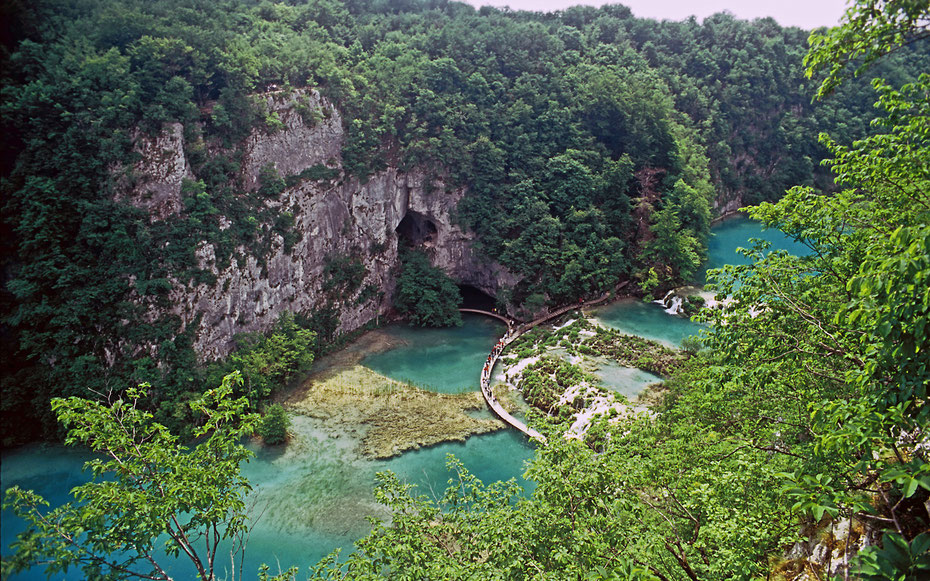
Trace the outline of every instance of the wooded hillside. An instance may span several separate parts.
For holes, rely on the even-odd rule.
[[[253,131],[279,131],[281,121],[254,94],[308,87],[319,89],[341,112],[347,134],[339,179],[368,176],[386,167],[417,168],[468,190],[458,209],[458,221],[478,234],[480,251],[523,278],[499,297],[504,304],[556,304],[603,292],[627,277],[647,287],[686,282],[700,265],[713,208],[778,197],[793,183],[831,185],[818,163],[827,152],[815,139],[816,130],[830,130],[840,138],[867,131],[872,98],[861,83],[842,87],[833,99],[811,106],[812,88],[800,70],[808,33],[766,20],[748,23],[723,15],[678,23],[636,19],[623,6],[581,7],[551,14],[512,12],[442,1],[378,2],[261,2],[43,0],[8,3],[2,58],[3,202],[3,426],[18,426],[16,438],[34,438],[54,426],[46,403],[52,394],[116,391],[146,380],[157,385],[161,419],[171,424],[178,403],[203,390],[205,373],[191,347],[193,330],[171,315],[169,293],[178,286],[218,283],[197,264],[196,249],[205,241],[214,247],[218,265],[248,254],[262,260],[276,240],[299,240],[288,215],[269,211],[265,203],[289,184],[271,172],[258,190],[249,192],[242,183],[240,142]],[[152,221],[144,211],[116,200],[120,186],[132,181],[133,142],[140,134],[156,134],[169,122],[184,123],[183,148],[196,178],[183,189],[183,210],[172,220]],[[926,66],[927,54],[905,49],[882,63],[883,75],[900,81]],[[295,313],[323,338],[333,313]],[[22,426],[22,415],[46,420]]]

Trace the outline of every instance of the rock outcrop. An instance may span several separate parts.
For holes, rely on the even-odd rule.
[[[258,186],[258,175],[264,166],[272,164],[281,176],[295,175],[311,167],[318,165],[336,166],[340,163],[344,136],[342,119],[337,110],[316,91],[307,90],[284,93],[270,93],[264,96],[264,106],[269,116],[282,125],[282,129],[256,130],[242,143],[243,157],[243,179],[246,189],[252,190]]]
[[[138,132],[134,137],[134,150],[139,156],[139,160],[132,168],[133,183],[124,185],[117,199],[122,199],[139,208],[146,210],[153,220],[163,220],[179,212],[183,208],[181,191],[184,180],[195,178],[184,152],[184,126],[179,123],[169,123],[164,126],[160,135],[154,137]]]
[[[196,252],[200,267],[215,274],[216,284],[185,285],[175,280],[171,294],[172,313],[179,316],[184,326],[196,325],[195,349],[204,360],[220,357],[230,352],[236,333],[268,330],[283,312],[308,313],[331,307],[338,308],[339,332],[352,332],[390,309],[398,261],[398,244],[402,238],[424,249],[434,263],[458,281],[493,295],[502,287],[518,280],[499,265],[481,260],[472,250],[473,235],[452,223],[452,212],[465,191],[449,188],[440,180],[430,180],[422,170],[403,172],[390,167],[361,181],[341,172],[341,153],[345,138],[340,113],[314,90],[265,95],[267,109],[282,126],[275,130],[257,129],[242,143],[242,183],[246,190],[258,188],[261,169],[272,165],[283,179],[322,165],[338,171],[335,179],[301,181],[265,203],[271,208],[294,214],[293,230],[301,236],[288,253],[282,238],[276,234],[270,253],[257,257],[246,248],[224,268],[218,267],[213,246],[204,241]],[[182,126],[169,124],[158,138],[139,137],[135,146],[144,158],[134,169],[136,182],[124,196],[129,203],[148,210],[153,220],[169,220],[182,209],[181,182],[194,177],[184,157]],[[326,262],[335,258],[358,260],[365,268],[364,280],[349,293],[335,294],[327,287]]]
[[[818,579],[850,578],[860,550],[878,544],[879,536],[878,531],[864,526],[859,522],[844,518],[834,521],[828,518],[824,522],[801,534],[808,538],[795,543],[772,572],[780,578],[790,581],[811,581]]]
[[[738,210],[746,205],[743,201],[742,191],[734,193],[726,193],[729,195],[717,195],[712,201],[712,209],[715,216],[719,218],[735,214]]]

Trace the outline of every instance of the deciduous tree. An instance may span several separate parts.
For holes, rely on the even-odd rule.
[[[194,434],[201,440],[191,447],[185,446],[163,426],[152,421],[152,415],[139,408],[149,386],[143,385],[103,403],[73,397],[53,400],[52,405],[60,421],[68,430],[67,443],[86,445],[101,456],[85,464],[94,480],[71,491],[76,500],[48,512],[48,503],[37,494],[14,487],[7,492],[3,509],[10,508],[29,525],[13,545],[16,554],[3,562],[3,575],[42,565],[49,576],[77,567],[90,578],[114,579],[131,578],[167,580],[172,576],[166,557],[189,563],[200,581],[213,581],[217,571],[226,568],[227,579],[241,576],[240,566],[249,527],[245,495],[250,489],[248,481],[239,473],[240,463],[248,460],[252,454],[239,443],[241,438],[252,433],[258,417],[246,412],[248,404],[244,398],[234,399],[231,393],[242,377],[237,373],[227,376],[221,385],[190,404],[199,424]]]

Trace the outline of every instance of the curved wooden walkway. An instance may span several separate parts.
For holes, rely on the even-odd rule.
[[[491,373],[500,355],[507,346],[522,335],[536,326],[572,310],[595,305],[604,302],[610,298],[611,293],[606,293],[599,298],[573,305],[567,305],[533,321],[515,327],[513,320],[497,313],[475,309],[459,309],[459,311],[490,316],[503,321],[507,324],[508,330],[491,351],[481,373],[481,392],[488,406],[504,421],[530,438],[545,442],[545,436],[508,413],[495,398],[490,385]],[[627,281],[618,286],[616,290],[623,288]]]
[[[460,308],[459,311],[466,313],[478,314],[492,317],[498,319],[503,322],[507,325],[509,330],[513,324],[513,320],[506,317],[498,313],[484,310],[465,308]]]
[[[503,420],[532,439],[537,439],[544,443],[547,439],[538,431],[530,427],[507,412],[495,398],[490,383],[491,373],[500,355],[506,346],[522,334],[513,332],[508,328],[508,333],[497,343],[490,353],[481,373],[481,390],[485,400],[489,407]]]

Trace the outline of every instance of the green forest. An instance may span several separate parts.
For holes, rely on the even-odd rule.
[[[3,392],[4,442],[61,436],[46,403],[52,397],[152,383],[151,405],[165,424],[184,426],[186,403],[218,376],[204,369],[192,347],[191,329],[170,312],[173,289],[215,282],[194,255],[202,240],[214,245],[219,266],[248,253],[263,261],[275,236],[294,237],[289,216],[269,211],[263,200],[279,195],[287,180],[271,172],[257,191],[246,191],[241,182],[241,140],[256,128],[273,132],[276,119],[251,96],[275,88],[316,87],[343,112],[347,134],[341,179],[372,174],[387,166],[422,168],[470,191],[457,210],[460,222],[478,234],[480,250],[522,278],[501,300],[512,305],[561,304],[600,294],[628,277],[641,281],[647,293],[688,280],[701,263],[714,200],[773,200],[792,184],[833,188],[820,160],[830,155],[815,135],[826,130],[842,143],[871,131],[873,93],[863,79],[840,85],[831,98],[810,104],[817,86],[803,75],[807,33],[765,20],[749,23],[719,14],[702,23],[637,20],[622,6],[572,8],[558,14],[507,12],[447,2],[281,2],[79,1],[8,2],[3,70],[4,193]],[[115,200],[115,193],[138,154],[131,148],[136,131],[156,133],[170,121],[184,122],[184,148],[198,181],[186,184],[180,219],[152,222],[145,212]],[[907,46],[876,64],[872,71],[898,87],[928,67],[926,52]],[[295,320],[328,341],[332,338],[333,312],[295,313]],[[333,291],[351,288],[334,279]],[[39,421],[13,422],[24,415]]]
[[[2,192],[0,330],[3,446],[40,439],[67,439],[112,454],[96,467],[148,492],[163,485],[186,491],[170,503],[134,505],[114,485],[84,490],[86,504],[56,521],[81,529],[95,551],[133,550],[116,566],[54,539],[62,531],[34,510],[42,501],[21,490],[7,498],[34,526],[4,566],[4,575],[48,556],[102,578],[122,578],[140,567],[160,580],[155,537],[169,534],[169,554],[196,552],[177,521],[164,527],[165,514],[194,514],[193,526],[208,526],[207,562],[197,566],[200,579],[212,579],[217,537],[246,538],[239,437],[258,429],[281,435],[281,411],[264,426],[250,413],[339,342],[333,311],[283,315],[271,330],[237,337],[237,351],[222,361],[202,361],[170,302],[176,286],[218,283],[196,260],[200,243],[212,243],[220,265],[247,253],[261,263],[279,238],[294,246],[293,216],[265,204],[298,180],[365,180],[388,168],[419,170],[466,194],[454,211],[458,224],[476,234],[476,251],[520,278],[497,301],[515,313],[597,297],[627,281],[641,297],[693,282],[704,259],[712,218],[736,206],[809,247],[804,258],[749,248],[755,264],[719,270],[712,284],[725,305],[697,315],[710,326],[698,349],[669,372],[659,412],[600,427],[597,442],[558,438],[564,424],[538,419],[549,435],[527,472],[539,487],[526,498],[513,482],[484,485],[452,460],[457,480],[439,500],[421,497],[387,473],[375,493],[395,516],[359,542],[355,552],[283,578],[422,579],[774,579],[797,573],[785,551],[842,519],[882,532],[882,541],[858,554],[857,579],[918,580],[930,570],[930,467],[928,449],[930,362],[930,5],[924,0],[859,0],[838,28],[810,33],[765,19],[745,23],[727,14],[678,22],[638,19],[625,6],[577,7],[554,13],[514,12],[439,0],[265,0],[9,0],[2,11]],[[259,189],[242,184],[242,142],[255,131],[275,132],[282,122],[255,95],[316,89],[341,113],[346,135],[340,166],[291,177],[264,171]],[[132,142],[173,122],[183,123],[183,147],[197,179],[184,183],[182,211],[171,220],[156,221],[116,196],[138,159]],[[416,325],[457,323],[455,284],[412,249],[398,267],[396,307]],[[358,291],[365,274],[358,257],[331,257],[327,292]],[[124,392],[112,408],[73,397]],[[119,504],[121,517],[107,521],[107,505]]]

